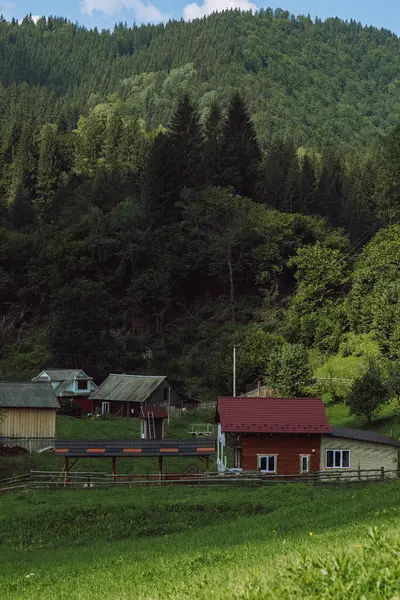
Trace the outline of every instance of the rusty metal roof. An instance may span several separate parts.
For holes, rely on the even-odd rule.
[[[0,382],[0,407],[15,408],[47,408],[59,409],[59,404],[50,382]]]
[[[193,440],[136,440],[97,440],[93,441],[79,440],[60,440],[55,443],[54,455],[77,457],[85,457],[90,458],[123,456],[126,457],[137,457],[144,456],[148,457],[161,456],[208,456],[216,451],[215,440],[211,439]]]
[[[90,396],[91,400],[134,402],[145,402],[160,385],[166,380],[166,376],[147,376],[118,374],[110,374],[104,382]]]
[[[217,412],[221,426],[222,432],[254,433],[322,434],[331,432],[323,402],[320,398],[290,398],[236,397],[220,397],[218,401]]]

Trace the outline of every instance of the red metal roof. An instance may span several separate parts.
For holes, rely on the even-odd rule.
[[[328,421],[323,401],[319,398],[280,398],[246,397],[219,397],[217,408],[222,431],[226,432],[269,433],[282,433],[297,434],[301,433],[314,434],[331,433],[331,428]]]
[[[147,418],[147,415],[153,413],[154,419],[164,419],[168,417],[168,413],[166,407],[162,405],[149,405],[145,406],[142,406],[141,411],[141,415],[143,418]]]

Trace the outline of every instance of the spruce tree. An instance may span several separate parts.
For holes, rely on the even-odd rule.
[[[305,155],[302,161],[299,177],[296,212],[300,212],[304,214],[310,214],[310,209],[314,204],[314,198],[316,190],[316,176],[314,167],[309,157]]]
[[[194,188],[199,188],[204,182],[204,175],[202,166],[204,145],[204,138],[197,109],[191,101],[189,95],[185,94],[178,103],[177,108],[173,116],[170,129],[170,136],[174,161],[174,166],[176,181],[180,191],[183,187]]]
[[[295,147],[292,143],[281,140],[276,140],[272,146],[263,164],[259,188],[259,197],[261,201],[276,209],[287,212],[294,212],[298,210],[298,187],[299,171],[298,160]]]
[[[257,140],[254,128],[244,102],[239,94],[235,94],[230,103],[225,122],[221,147],[221,184],[227,187],[231,187],[240,195],[252,198],[256,198],[256,193],[261,157],[261,152]]]
[[[206,181],[208,185],[212,185],[221,183],[221,143],[223,131],[223,117],[221,109],[218,103],[214,102],[211,106],[204,128],[205,133],[204,156],[204,165]]]
[[[155,216],[157,215],[165,220],[172,220],[178,216],[179,210],[177,206],[180,200],[181,193],[184,187],[197,189],[204,184],[203,156],[204,140],[196,107],[192,103],[187,94],[179,101],[176,111],[173,116],[169,133],[165,134],[160,133],[154,143],[148,159],[144,177],[144,194],[148,210]]]

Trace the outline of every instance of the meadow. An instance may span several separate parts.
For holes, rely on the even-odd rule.
[[[323,488],[299,485],[279,485],[260,488],[136,488],[132,490],[88,490],[57,492],[46,491],[0,497],[0,597],[4,600],[87,600],[226,599],[256,600],[277,598],[370,599],[396,598],[400,590],[400,527],[399,482],[347,488]]]
[[[359,484],[347,487],[280,484],[262,487],[237,485],[221,487],[182,486],[121,489],[41,490],[0,496],[0,599],[5,600],[162,600],[270,600],[275,599],[366,600],[397,599],[400,595],[400,481],[378,484]],[[139,436],[138,423],[120,419],[93,420],[72,418],[60,415],[57,422],[58,438],[126,438]],[[60,459],[47,454],[4,459],[14,471],[26,472],[27,468],[60,468]],[[171,421],[166,430],[167,436],[186,437],[192,423],[212,422],[213,413],[197,412]],[[383,409],[371,427],[378,431],[398,435],[398,406],[394,403]],[[337,425],[365,427],[366,423],[355,421],[345,405],[337,404],[327,408],[330,421]],[[124,459],[118,465],[122,472],[157,469],[152,459]],[[109,470],[108,461],[95,460],[78,462],[77,469]],[[170,472],[186,468],[185,459],[171,459]]]

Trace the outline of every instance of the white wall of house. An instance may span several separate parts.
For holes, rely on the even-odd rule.
[[[381,469],[382,467],[387,471],[396,470],[398,465],[399,448],[385,444],[376,443],[329,436],[322,436],[321,441],[321,452],[320,467],[321,471],[330,472],[334,471],[343,472],[360,469]],[[348,450],[350,453],[350,468],[327,468],[327,449],[336,450]]]
[[[225,433],[222,433],[220,424],[218,424],[217,445],[217,468],[219,472],[225,471],[227,467],[226,444],[226,437]]]

